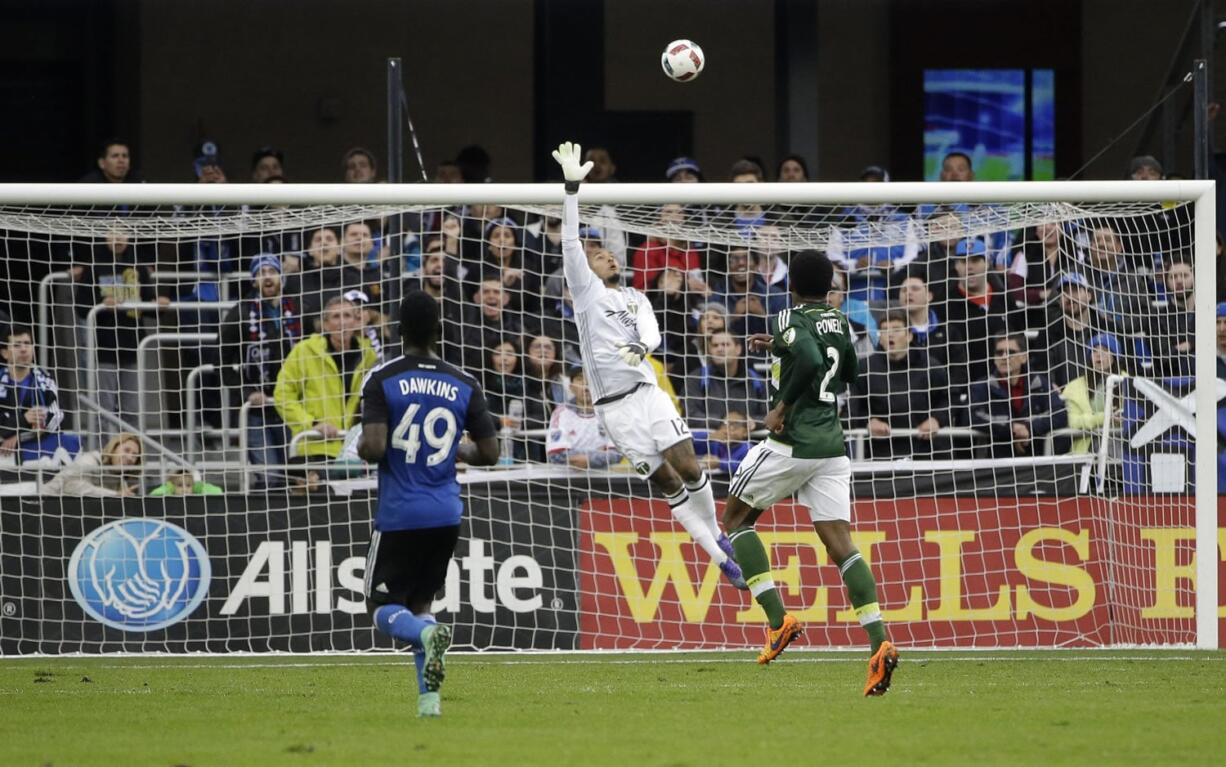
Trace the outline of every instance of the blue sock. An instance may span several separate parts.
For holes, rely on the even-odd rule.
[[[418,681],[419,694],[425,694],[427,690],[423,675],[425,663],[425,651],[420,649],[414,649],[414,658],[416,669],[417,683]]]
[[[409,609],[401,605],[390,604],[381,606],[375,611],[374,620],[376,627],[382,632],[411,645],[415,648],[421,648],[420,635],[422,630],[434,622],[433,617],[429,615],[429,620],[412,614]]]
[[[414,658],[419,694],[428,692],[424,678],[425,656],[424,649],[418,646],[414,650]],[[433,614],[418,615],[417,617],[427,625],[437,624]]]

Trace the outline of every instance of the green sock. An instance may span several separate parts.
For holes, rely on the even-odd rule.
[[[782,626],[785,613],[781,599],[770,575],[770,562],[765,548],[752,527],[741,527],[731,532],[729,536],[736,556],[736,561],[739,566],[754,598],[766,613],[772,629],[777,629]]]
[[[877,649],[887,639],[877,598],[876,585],[871,570],[858,551],[855,551],[838,565],[847,589],[850,600],[860,622],[870,639],[872,653],[876,653]]]

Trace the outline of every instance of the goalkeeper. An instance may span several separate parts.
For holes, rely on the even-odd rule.
[[[770,619],[765,648],[757,658],[760,665],[771,662],[802,632],[798,622],[785,610],[770,575],[769,557],[752,524],[774,503],[794,495],[809,511],[817,532],[833,562],[837,563],[859,621],[872,642],[865,696],[885,694],[899,655],[886,636],[871,570],[853,544],[850,532],[850,462],[845,453],[844,437],[837,410],[837,395],[856,379],[859,369],[846,316],[826,303],[834,271],[828,257],[812,251],[795,254],[788,268],[793,307],[771,319],[771,332],[750,337],[751,349],[769,347],[772,353],[771,379],[772,407],[764,422],[771,435],[748,451],[732,480],[723,520],[751,593]]]
[[[718,528],[713,492],[706,472],[699,466],[689,429],[670,398],[658,387],[655,375],[645,358],[662,340],[652,307],[643,292],[621,285],[620,266],[608,251],[597,251],[589,258],[579,240],[578,188],[592,167],[592,161],[580,165],[581,147],[566,141],[552,154],[563,170],[566,192],[562,218],[563,273],[572,297],[584,371],[599,420],[609,438],[640,475],[649,477],[652,485],[664,495],[675,518],[716,563],[727,579],[738,588],[747,589],[729,540]]]

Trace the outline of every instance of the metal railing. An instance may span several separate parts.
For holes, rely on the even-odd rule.
[[[202,364],[191,369],[186,377],[184,387],[184,394],[186,401],[184,429],[170,431],[181,431],[185,439],[184,450],[189,459],[193,458],[196,444],[199,444],[200,459],[203,460],[205,449],[204,436],[220,436],[225,445],[229,445],[232,438],[229,415],[230,401],[230,388],[222,376],[218,387],[221,393],[221,429],[205,427],[200,417],[198,401],[196,396],[198,391],[203,392],[199,384],[203,375],[235,367],[224,365]]]
[[[96,401],[99,389],[98,357],[97,342],[97,317],[101,311],[174,311],[204,309],[226,310],[236,305],[235,301],[207,302],[171,302],[165,305],[155,302],[141,302],[125,302],[112,305],[98,304],[91,308],[85,319],[85,348],[86,383],[84,388],[88,396]],[[141,402],[140,425],[144,427],[143,388],[143,349],[138,348],[138,370],[142,377],[138,385],[141,390]],[[96,412],[90,419],[90,428],[88,438],[96,444],[100,430],[100,425]],[[217,337],[217,333],[196,335],[210,335],[214,341]]]
[[[286,455],[287,459],[293,458],[297,457],[299,448],[302,443],[308,441],[321,440],[325,441],[344,440],[348,435],[348,430],[338,430],[337,435],[333,437],[326,437],[319,431],[315,429],[309,429],[294,435],[291,439],[286,451]]]
[[[70,271],[60,271],[47,274],[40,280],[38,294],[38,317],[39,321],[38,336],[38,350],[44,354],[53,348],[50,336],[54,324],[52,316],[53,307],[52,298],[53,282],[71,282],[72,276]]]
[[[177,283],[193,281],[202,282],[218,282],[220,301],[231,301],[231,292],[232,286],[250,278],[247,272],[171,271],[156,270],[150,273],[150,277],[155,283],[162,282],[173,282]]]
[[[137,392],[140,409],[137,420],[139,429],[143,433],[147,433],[147,410],[145,406],[147,392],[146,385],[146,377],[149,372],[145,363],[147,353],[151,347],[159,348],[166,344],[181,344],[185,342],[206,342],[218,340],[219,334],[215,332],[155,332],[146,336],[139,341],[137,348]],[[161,385],[158,389],[160,397]]]

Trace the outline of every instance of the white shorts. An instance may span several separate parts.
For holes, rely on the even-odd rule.
[[[689,428],[666,393],[657,386],[647,385],[610,404],[597,406],[596,411],[605,432],[617,448],[632,464],[636,472],[643,476],[651,476],[664,462],[662,451],[692,437]]]
[[[739,466],[730,483],[729,495],[737,497],[753,508],[764,509],[783,499],[796,495],[798,501],[808,509],[813,522],[841,520],[850,522],[851,512],[850,492],[851,466],[847,456],[813,459],[791,457],[791,447],[768,439],[752,447]]]

